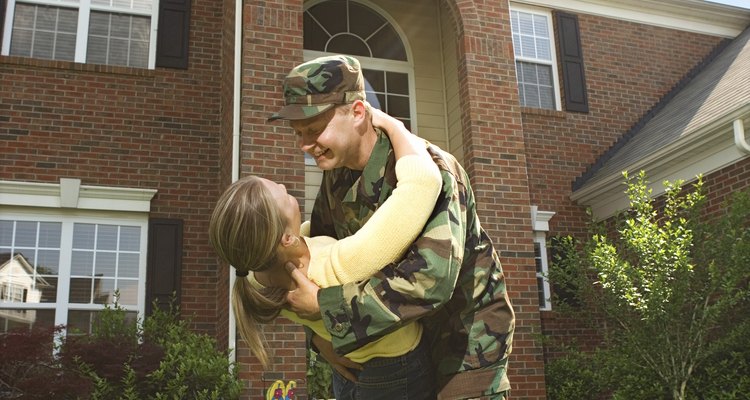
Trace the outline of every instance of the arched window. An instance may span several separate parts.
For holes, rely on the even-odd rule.
[[[374,106],[403,121],[408,129],[413,129],[414,118],[412,101],[413,83],[413,69],[409,61],[409,53],[400,33],[383,12],[379,12],[364,3],[350,0],[308,1],[304,15],[304,42],[305,58],[309,59],[328,54],[345,54],[357,57],[362,64],[366,83],[367,99]]]

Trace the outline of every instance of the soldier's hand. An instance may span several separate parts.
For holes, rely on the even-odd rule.
[[[317,295],[319,287],[314,283],[292,263],[287,263],[285,266],[295,284],[296,289],[289,291],[286,297],[290,310],[303,318],[311,320],[317,320],[321,318],[320,310]]]
[[[320,355],[342,376],[348,380],[356,382],[357,378],[351,370],[362,370],[362,366],[359,364],[352,361],[345,357],[336,354],[333,348],[332,343],[317,335],[313,335],[311,341],[317,348]]]

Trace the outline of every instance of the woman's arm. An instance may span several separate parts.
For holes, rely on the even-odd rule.
[[[386,131],[391,141],[397,160],[395,169],[398,183],[391,196],[379,207],[368,221],[356,234],[340,240],[330,247],[330,256],[328,262],[309,266],[307,275],[323,287],[366,279],[385,266],[401,259],[405,251],[420,234],[433,209],[442,185],[442,179],[439,171],[426,149],[426,142],[410,133],[401,122],[378,110],[373,110],[373,124]]]

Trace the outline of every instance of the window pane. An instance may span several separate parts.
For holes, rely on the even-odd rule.
[[[55,222],[41,222],[39,228],[39,247],[48,247],[59,248],[60,244],[61,234],[61,223]]]
[[[538,290],[538,294],[540,307],[544,307],[546,304],[547,296],[544,290],[544,282],[543,278],[539,277],[537,279]]]
[[[98,311],[90,311],[72,310],[68,312],[68,323],[69,333],[78,334],[85,333],[83,334],[88,334],[92,333],[92,328],[96,321]],[[132,323],[135,323],[137,319],[137,312],[125,312],[126,320]]]
[[[408,95],[409,91],[408,84],[408,75],[404,73],[387,72],[387,87],[389,93],[394,93],[399,94]]]
[[[140,251],[140,227],[132,226],[122,226],[120,232],[120,244],[119,249],[122,251]]]
[[[73,244],[74,249],[94,249],[95,237],[95,230],[96,226],[93,224],[89,224],[77,223],[74,225]]]
[[[396,117],[407,118],[410,116],[409,105],[409,101],[408,97],[402,96],[389,95],[387,98],[388,99],[388,103],[386,112],[392,116]]]
[[[12,245],[13,229],[14,221],[2,220],[0,222],[0,246],[6,247],[10,247]]]
[[[519,31],[521,35],[527,35],[531,36],[534,35],[534,27],[532,19],[532,15],[528,13],[519,12],[518,15]]]
[[[137,303],[138,285],[136,280],[118,280],[119,298],[117,303],[124,305],[136,305]]]
[[[116,263],[116,253],[111,253],[97,252],[96,256],[94,274],[97,277],[115,277],[116,269],[115,271]]]
[[[355,25],[351,23],[349,28],[352,33],[360,37],[365,38],[370,36],[388,22],[385,19],[368,7],[358,3],[353,2],[349,2],[349,15],[350,21],[356,21]]]
[[[345,13],[347,2],[343,0],[329,0],[331,1],[326,1],[309,8],[308,11],[328,32],[331,35],[347,31],[347,17]]]
[[[85,251],[72,251],[71,270],[71,274],[75,276],[93,276],[93,252]]]
[[[37,254],[37,274],[44,275],[55,275],[59,274],[59,268],[60,250],[39,250]]]
[[[54,310],[40,309],[28,309],[24,310],[10,309],[4,309],[0,308],[0,333],[6,333],[16,329],[43,328],[50,328],[54,326]]]
[[[109,225],[98,225],[97,238],[97,246],[96,246],[98,250],[116,250],[118,237],[117,226]]]
[[[531,85],[525,84],[521,86],[523,92],[523,96],[525,100],[525,106],[534,107],[538,108],[540,104],[539,98],[538,87],[535,85]]]
[[[305,49],[321,51],[325,51],[326,44],[330,36],[319,24],[318,22],[313,19],[309,12],[305,12],[303,19],[304,33],[304,41],[303,45]]]
[[[80,303],[87,304],[91,303],[92,289],[93,279],[85,278],[72,278],[70,283],[69,298],[69,302],[74,303]]]
[[[345,35],[347,34],[337,36],[331,39],[326,49],[324,49],[328,52],[348,54],[356,56],[361,56],[370,57],[372,56],[367,44],[358,37],[351,35]]]
[[[385,92],[385,81],[384,72],[375,70],[363,69],[363,75],[366,81],[366,88],[368,83],[373,91],[377,92]]]
[[[114,303],[115,299],[114,295],[115,289],[115,279],[96,279],[94,284],[93,299],[93,304],[110,304]]]
[[[552,87],[540,87],[540,108],[547,109],[554,109],[555,107],[554,95],[554,91]]]
[[[400,38],[391,25],[388,25],[380,30],[369,38],[367,42],[372,50],[373,57],[388,59],[405,61],[407,60],[405,48]]]
[[[140,255],[131,253],[122,253],[119,258],[118,267],[118,276],[121,277],[137,278],[139,274],[139,267]]]
[[[57,8],[39,7],[37,10],[37,15],[36,19],[35,28],[39,30],[54,31],[56,28]]]
[[[36,247],[37,229],[37,222],[23,221],[18,221],[16,225],[15,244],[16,247]]]

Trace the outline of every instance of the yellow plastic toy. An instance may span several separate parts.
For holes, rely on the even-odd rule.
[[[297,385],[296,380],[291,380],[285,385],[282,380],[276,380],[268,389],[266,393],[266,400],[295,400],[295,392]]]

